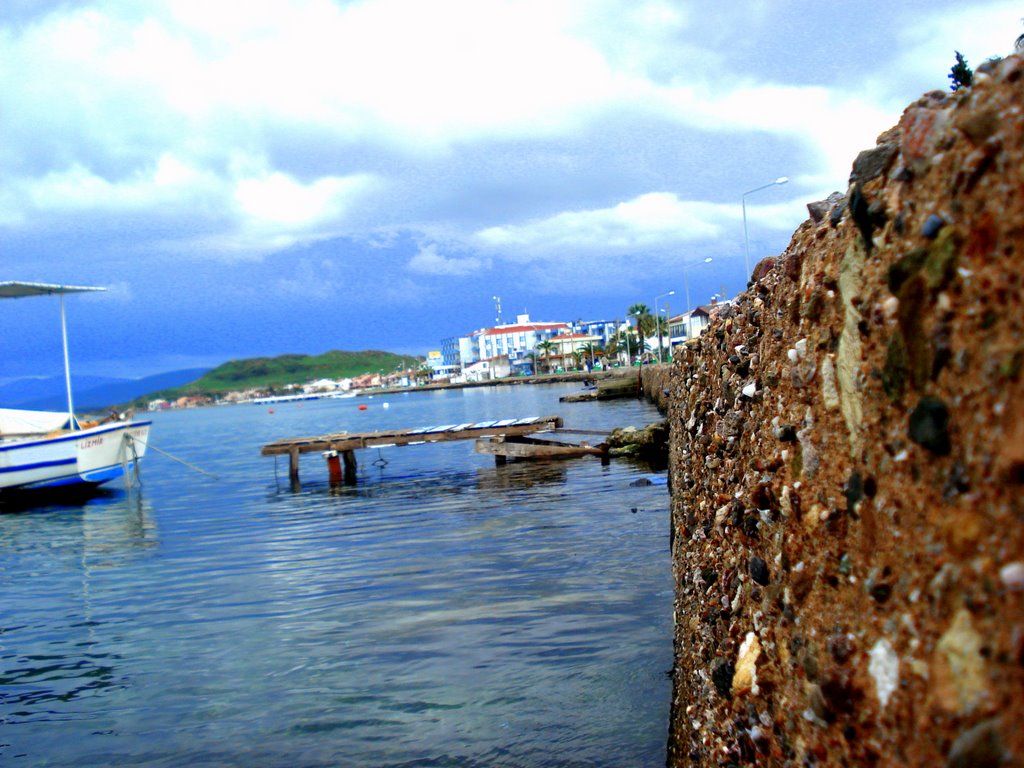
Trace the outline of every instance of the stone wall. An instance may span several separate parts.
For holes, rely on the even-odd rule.
[[[898,124],[855,160],[848,192],[808,206],[811,214],[782,255],[758,264],[751,286],[675,364],[671,386],[672,548],[677,591],[673,710],[669,746],[670,765],[1020,765],[1024,763],[1024,318],[1024,60],[1016,56],[982,67],[969,90],[930,93],[907,109]]]
[[[663,363],[645,365],[640,368],[640,386],[643,395],[655,405],[662,414],[667,413],[672,377],[672,366]]]

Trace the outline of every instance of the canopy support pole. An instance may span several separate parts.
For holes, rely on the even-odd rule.
[[[69,421],[68,427],[70,431],[75,429],[75,419],[73,405],[68,346],[64,293],[59,293],[62,337],[63,354]]]

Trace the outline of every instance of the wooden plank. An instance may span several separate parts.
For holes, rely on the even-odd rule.
[[[606,451],[605,447],[565,444],[559,444],[554,441],[540,441],[529,439],[525,439],[521,441],[507,441],[499,439],[481,440],[475,442],[475,452],[483,454],[501,456],[508,458],[534,459],[570,458],[588,455],[604,455]]]
[[[408,430],[387,430],[355,434],[342,432],[316,437],[304,437],[281,440],[264,445],[261,451],[262,455],[276,455],[330,450],[345,451],[369,447],[381,447],[387,445],[399,446],[425,442],[443,442],[498,435],[517,436],[555,429],[562,426],[562,417],[551,416],[539,418],[534,418],[527,424],[516,424],[514,420],[496,420],[478,423],[464,429],[429,432],[422,429]]]

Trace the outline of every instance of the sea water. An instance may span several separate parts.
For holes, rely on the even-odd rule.
[[[560,405],[571,384],[457,390],[257,406],[243,405],[161,413],[154,416],[150,451],[142,465],[141,486],[127,493],[119,483],[91,500],[0,513],[0,764],[9,766],[663,766],[670,692],[672,589],[668,545],[668,496],[661,478],[640,462],[587,458],[496,466],[493,457],[474,454],[472,441],[360,451],[358,485],[332,493],[320,455],[303,456],[299,492],[289,489],[287,461],[259,456],[262,444],[286,437],[560,414],[571,428],[603,429],[658,420],[654,408],[636,400]]]

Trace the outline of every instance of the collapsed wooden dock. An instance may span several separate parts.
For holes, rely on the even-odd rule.
[[[574,455],[601,454],[604,449],[583,444],[576,446],[527,437],[539,433],[569,433],[602,435],[606,433],[584,430],[564,429],[562,417],[548,416],[431,426],[413,429],[386,430],[361,433],[340,432],[326,435],[283,439],[264,445],[260,453],[265,456],[289,455],[289,479],[293,488],[299,486],[299,461],[302,454],[320,452],[327,461],[331,485],[356,484],[357,468],[356,449],[396,447],[472,439],[477,440],[477,452],[495,455],[495,462],[502,465],[509,458],[562,458]]]

